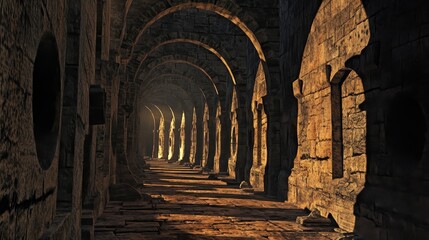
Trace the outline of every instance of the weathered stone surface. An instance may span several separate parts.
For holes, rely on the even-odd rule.
[[[56,1],[46,0],[22,1],[0,0],[0,239],[50,238],[55,239],[236,239],[328,239],[332,238],[399,239],[424,239],[429,235],[428,205],[428,116],[429,4],[424,0],[393,1],[389,0],[324,0],[280,1],[264,0],[244,1],[232,0],[214,1],[200,0]],[[105,125],[90,126],[89,94],[91,85],[100,85],[106,92]],[[307,228],[295,223],[296,217],[306,215],[290,204],[320,212],[321,218],[312,216],[301,219],[309,225],[332,218],[338,223],[341,235],[320,227]],[[290,203],[274,203],[260,194],[283,200]],[[162,159],[149,169],[148,157]],[[239,183],[244,181],[254,188],[239,189]],[[100,223],[94,235],[94,222]]]
[[[356,200],[357,195],[363,188],[366,169],[366,150],[365,135],[365,129],[357,126],[365,126],[366,113],[358,108],[364,101],[362,81],[355,72],[343,71],[349,58],[360,53],[368,43],[369,35],[367,31],[369,24],[365,14],[355,14],[364,11],[364,6],[358,1],[343,2],[337,1],[323,1],[313,23],[304,53],[299,80],[294,84],[294,92],[298,99],[299,110],[298,115],[298,152],[289,182],[289,200],[301,206],[319,210],[322,216],[327,217],[330,213],[340,226],[349,231],[353,231],[355,218],[353,214],[353,205]],[[323,9],[331,9],[329,15],[323,14]],[[357,12],[350,15],[345,12]],[[320,29],[327,29],[323,33]]]
[[[208,167],[210,141],[210,137],[209,124],[210,116],[208,104],[206,101],[205,104],[203,116],[203,129],[200,130],[203,131],[203,141],[201,142],[203,151],[202,152],[201,166],[204,167]]]
[[[145,186],[139,191],[162,197],[166,203],[156,205],[152,210],[140,210],[124,211],[125,206],[147,206],[143,201],[131,202],[112,202],[107,206],[115,208],[118,212],[112,211],[106,212],[96,224],[95,235],[96,239],[102,239],[108,231],[112,233],[118,238],[126,236],[128,240],[140,237],[151,238],[157,236],[172,239],[181,239],[185,236],[190,239],[210,238],[242,238],[243,236],[259,238],[266,237],[283,237],[283,239],[292,239],[296,236],[311,236],[315,239],[334,239],[342,235],[333,232],[333,228],[321,228],[303,227],[294,222],[296,217],[305,214],[304,210],[296,209],[292,204],[273,201],[265,198],[242,192],[238,189],[228,187],[220,181],[206,180],[204,175],[199,175],[196,170],[190,170],[179,165],[172,165],[159,160],[151,160],[150,163],[155,174],[151,174]],[[308,232],[314,232],[310,235],[306,235]],[[149,235],[155,231],[156,235]]]
[[[216,141],[215,148],[214,164],[213,171],[219,173],[220,171],[221,166],[222,144],[222,124],[221,122],[222,112],[221,108],[220,103],[218,103],[216,111],[216,122],[215,137]]]
[[[267,144],[267,116],[265,110],[263,98],[267,95],[267,89],[265,76],[265,72],[262,64],[259,64],[258,70],[256,76],[251,108],[253,113],[254,142],[253,145],[253,162],[252,167],[250,173],[250,183],[256,191],[264,191],[265,168],[267,164],[268,158],[267,160],[268,155]]]
[[[194,107],[193,111],[192,124],[191,139],[190,143],[191,147],[190,154],[190,162],[193,164],[197,163],[196,159],[197,141],[197,122],[196,124],[197,118],[196,114],[196,110]]]

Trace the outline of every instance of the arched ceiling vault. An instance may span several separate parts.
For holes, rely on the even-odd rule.
[[[171,77],[180,77],[188,82],[188,84],[193,84],[202,90],[205,96],[209,99],[217,99],[218,97],[212,85],[206,81],[205,82],[200,80],[205,76],[195,70],[189,72],[189,68],[185,68],[181,69],[176,66],[172,66],[167,64],[163,68],[159,68],[156,74],[151,74],[153,75],[148,76],[146,81],[148,84],[159,79]]]
[[[201,91],[193,85],[187,85],[183,84],[183,81],[177,81],[173,79],[163,79],[163,80],[154,85],[150,86],[143,91],[142,94],[141,104],[145,104],[154,100],[163,100],[170,101],[174,102],[181,101],[182,105],[184,109],[192,112],[193,108],[199,109],[203,109],[203,97]]]
[[[155,78],[147,85],[143,88],[140,89],[140,91],[139,95],[144,97],[145,96],[150,93],[151,89],[153,89],[160,86],[169,85],[177,87],[175,88],[183,89],[189,96],[195,98],[193,99],[197,99],[196,97],[202,97],[201,90],[196,84],[190,84],[189,81],[193,81],[193,79],[189,79],[180,75],[168,74],[164,74],[166,75],[160,75]]]
[[[152,86],[142,89],[142,93],[141,95],[144,99],[148,99],[146,96],[150,94],[159,88],[165,86],[161,83],[166,79],[170,78],[173,83],[177,84],[181,82],[184,83],[184,86],[180,86],[184,89],[193,89],[191,96],[194,96],[195,101],[195,105],[197,109],[204,109],[204,103],[207,102],[209,107],[209,110],[211,115],[215,114],[216,110],[216,104],[215,104],[218,100],[218,98],[212,94],[206,95],[203,89],[196,87],[191,84],[186,84],[186,82],[192,81],[192,79],[188,79],[180,74],[173,75],[163,75],[157,76],[158,80],[154,80]],[[182,79],[182,81],[177,81],[178,79]],[[167,92],[163,94],[168,94]],[[199,90],[199,95],[198,93]]]
[[[141,102],[142,104],[153,103],[160,103],[167,104],[175,109],[183,111],[190,111],[194,108],[196,99],[190,96],[182,89],[178,89],[178,87],[173,85],[161,85],[160,87],[152,89],[149,94],[145,95]]]
[[[119,42],[121,47],[129,50],[129,55],[132,55],[135,46],[139,41],[139,40],[152,25],[164,17],[172,13],[189,9],[196,9],[208,11],[216,13],[218,15],[227,19],[241,29],[245,35],[249,38],[257,51],[260,59],[265,62],[265,55],[262,49],[261,43],[265,36],[265,32],[261,31],[257,31],[260,29],[259,24],[238,5],[233,0],[217,1],[214,3],[208,0],[203,1],[179,0],[172,1],[166,0],[162,1],[156,0],[138,1],[132,0],[128,0],[124,6],[123,19],[123,23]],[[138,21],[138,27],[134,26],[136,18]]]
[[[154,94],[147,95],[141,102],[144,104],[149,104],[147,103],[156,104],[166,104],[174,108],[176,108],[182,110],[192,109],[194,107],[193,103],[192,105],[193,99],[188,98],[190,97],[182,93],[176,93],[172,92],[173,88],[170,86],[164,86],[165,89],[153,89]]]
[[[212,84],[215,91],[218,96],[219,94],[218,86],[220,83],[215,79],[214,74],[214,73],[210,71],[210,75],[207,69],[201,67],[198,65],[188,61],[182,60],[168,60],[170,61],[165,61],[160,63],[152,68],[147,74],[146,76],[150,77],[157,74],[156,70],[160,68],[164,67],[167,65],[171,65],[182,64],[187,65],[201,72]],[[144,79],[144,74],[140,79]]]
[[[177,86],[168,85],[164,85],[151,90],[151,94],[146,96],[145,100],[141,101],[140,105],[148,105],[153,104],[158,106],[161,105],[166,105],[170,106],[175,114],[176,119],[180,119],[183,112],[188,119],[192,117],[194,107],[198,113],[203,112],[204,110],[204,102],[201,97],[201,101],[195,100],[198,103],[195,105],[191,104],[187,104],[185,100],[179,103],[178,99],[183,99],[186,93],[171,93],[175,91],[177,92],[181,92],[180,90],[178,91]]]
[[[131,72],[135,72],[134,80],[136,79],[139,72],[148,57],[156,50],[164,46],[172,44],[183,43],[189,43],[198,46],[207,50],[213,54],[223,63],[229,74],[231,78],[234,85],[237,83],[236,77],[229,63],[224,56],[229,54],[225,52],[221,53],[216,49],[210,45],[199,40],[187,38],[178,38],[165,40],[161,40],[161,37],[160,37],[150,42],[158,44],[147,50],[142,50],[142,55],[134,59],[130,62],[130,67],[132,68]],[[235,70],[239,68],[235,66]]]
[[[192,56],[175,54],[171,54],[158,57],[154,57],[150,59],[144,69],[142,69],[138,78],[139,84],[143,86],[145,85],[145,76],[152,74],[155,70],[158,67],[165,63],[180,63],[187,62],[201,69],[208,74],[216,85],[219,92],[224,92],[226,87],[229,76],[224,68],[215,62],[206,60],[201,60],[196,58]],[[143,81],[141,84],[139,81]]]
[[[229,80],[235,85],[247,85],[246,79],[247,41],[255,48],[258,57],[263,63],[265,74],[270,75],[267,67],[276,66],[275,55],[275,38],[273,33],[278,26],[268,26],[271,18],[265,14],[278,8],[278,0],[256,0],[244,3],[236,0],[221,0],[217,1],[205,0],[128,0],[124,2],[112,2],[113,12],[113,19],[122,21],[113,21],[113,35],[112,48],[117,51],[121,63],[126,64],[129,84],[134,89],[129,96],[135,101],[140,97],[138,93],[148,86],[155,84],[158,76],[175,75],[182,75],[192,84],[196,85],[209,102],[226,101]],[[203,49],[215,57],[225,70],[219,71],[218,63],[214,65],[212,59],[188,56],[187,59],[166,53],[165,49],[179,48],[185,44],[194,45],[196,49]],[[201,21],[194,20],[193,25],[187,24],[177,24],[172,18],[181,19],[182,23],[190,20],[189,16],[201,19],[207,22],[209,26],[200,31],[197,25]],[[212,23],[211,19],[225,23],[220,25],[231,29],[221,33],[211,30]],[[236,39],[245,39],[244,43],[239,44]],[[270,82],[270,77],[266,76],[267,81]],[[212,71],[211,66],[216,66]]]

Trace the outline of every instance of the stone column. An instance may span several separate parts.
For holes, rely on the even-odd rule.
[[[268,147],[267,152],[267,156],[269,160],[267,162],[265,180],[266,185],[265,188],[265,194],[272,196],[278,196],[278,179],[280,171],[281,166],[280,155],[280,126],[280,122],[281,118],[280,109],[281,98],[276,96],[270,96],[268,97],[264,97],[264,101],[265,109],[267,113],[268,117],[268,122],[267,145]]]
[[[264,191],[265,187],[264,181],[265,175],[265,169],[267,165],[268,156],[267,145],[267,139],[268,119],[266,114],[265,107],[263,99],[266,95],[267,91],[265,75],[262,64],[259,64],[255,82],[252,100],[253,124],[254,131],[253,152],[253,160],[252,167],[250,173],[250,183],[256,191]]]
[[[196,154],[197,146],[197,119],[196,110],[194,107],[192,117],[191,131],[190,146],[190,162],[193,164],[197,164]]]
[[[217,105],[216,115],[216,119],[215,138],[215,151],[214,162],[214,166],[213,168],[214,172],[220,172],[221,157],[222,143],[222,133],[221,114],[221,107],[219,103]]]
[[[203,139],[201,143],[202,145],[202,149],[201,166],[203,167],[207,167],[209,154],[210,135],[210,131],[209,127],[210,123],[209,124],[210,119],[209,114],[209,108],[207,102],[205,104],[203,116]]]

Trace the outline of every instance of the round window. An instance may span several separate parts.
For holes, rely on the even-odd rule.
[[[37,156],[41,167],[45,170],[49,168],[53,160],[56,150],[58,141],[61,105],[61,86],[60,67],[58,49],[55,37],[51,33],[46,33],[42,38],[38,47],[37,53],[34,64],[33,75],[32,111],[33,113],[33,127],[37,152]]]

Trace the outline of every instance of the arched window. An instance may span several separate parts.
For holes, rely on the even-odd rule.
[[[332,179],[341,178],[344,176],[344,166],[346,158],[352,161],[354,157],[366,154],[366,113],[358,107],[365,101],[364,90],[362,81],[356,73],[350,69],[344,68],[337,72],[331,81],[331,110],[332,132]]]

